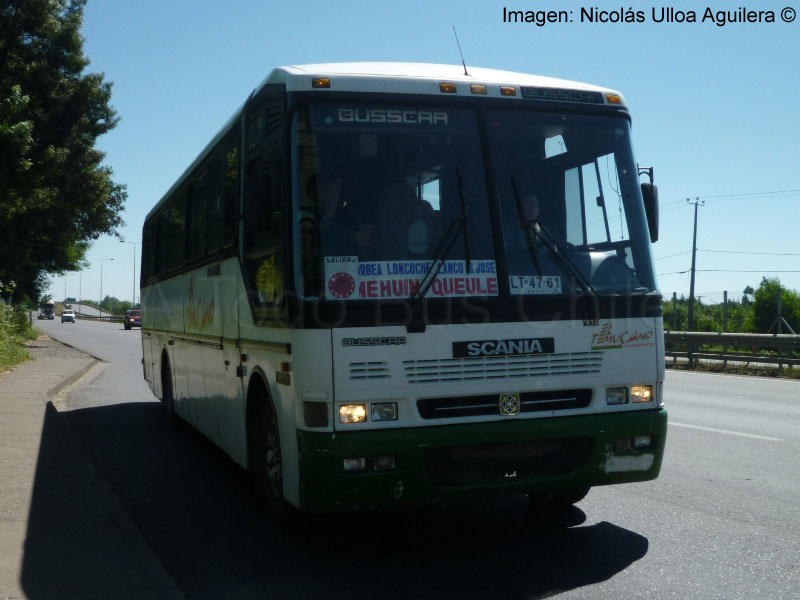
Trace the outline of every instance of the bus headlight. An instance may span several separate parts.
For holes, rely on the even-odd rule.
[[[367,421],[367,410],[365,404],[345,404],[339,406],[339,417],[340,423],[359,423]]]
[[[373,403],[371,406],[371,417],[372,421],[388,421],[397,420],[397,403],[393,402],[387,403]]]
[[[653,387],[649,385],[634,385],[631,389],[632,402],[637,403],[650,402],[654,400],[653,393]]]
[[[619,387],[615,388],[606,388],[606,399],[607,405],[616,405],[623,404],[627,403],[627,387]]]

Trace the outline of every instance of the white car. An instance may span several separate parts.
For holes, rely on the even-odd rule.
[[[76,319],[75,314],[73,310],[63,310],[61,314],[61,323],[68,322],[76,323]]]

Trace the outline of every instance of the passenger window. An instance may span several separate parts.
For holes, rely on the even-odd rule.
[[[209,254],[215,252],[219,249],[221,241],[223,207],[222,184],[222,169],[220,157],[216,156],[211,162],[208,173],[207,228],[207,250]]]
[[[207,192],[207,178],[205,172],[199,180],[191,185],[188,192],[189,217],[188,238],[188,259],[193,259],[204,255],[206,244],[206,214]]]
[[[225,154],[224,177],[224,205],[223,228],[223,246],[227,247],[233,243],[235,238],[239,183],[238,172],[239,168],[238,147],[233,147]]]
[[[178,266],[182,263],[184,255],[185,212],[186,199],[185,193],[180,192],[170,201],[169,220],[168,243],[168,263],[170,269]]]

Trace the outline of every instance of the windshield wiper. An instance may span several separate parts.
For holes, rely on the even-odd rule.
[[[469,226],[469,218],[459,168],[456,172],[459,190],[461,214],[452,220],[430,259],[431,264],[420,284],[409,297],[409,301],[424,297],[443,266],[444,261],[457,237],[460,232],[464,230],[464,244],[466,269],[467,273],[471,272]]]
[[[525,218],[521,200],[515,179],[512,173],[511,178],[512,187],[520,219],[524,221],[527,242],[529,251],[540,276],[542,275],[537,256],[537,246],[539,241],[553,260],[566,272],[572,275],[587,296],[597,296],[597,292],[586,277],[567,255],[559,251],[557,241],[547,229],[539,225],[538,221],[528,222]],[[535,235],[536,243],[532,243],[530,233]]]
[[[469,274],[471,271],[471,252],[469,228],[469,217],[467,204],[463,188],[461,173],[458,167],[456,171],[462,219],[464,236],[464,249],[465,273]]]

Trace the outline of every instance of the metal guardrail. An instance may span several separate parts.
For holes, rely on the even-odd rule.
[[[760,334],[703,332],[664,332],[665,355],[674,359],[685,358],[691,362],[698,359],[732,362],[775,364],[780,368],[784,365],[800,365],[800,358],[795,358],[795,352],[800,352],[800,335],[788,334]],[[720,346],[722,350],[712,351],[702,346]],[[760,354],[759,350],[768,350],[770,354]],[[682,346],[686,349],[679,349],[675,346]]]
[[[77,314],[76,312],[76,318],[80,320],[104,321],[111,322],[117,322],[122,323],[125,317],[121,316],[96,316]]]

